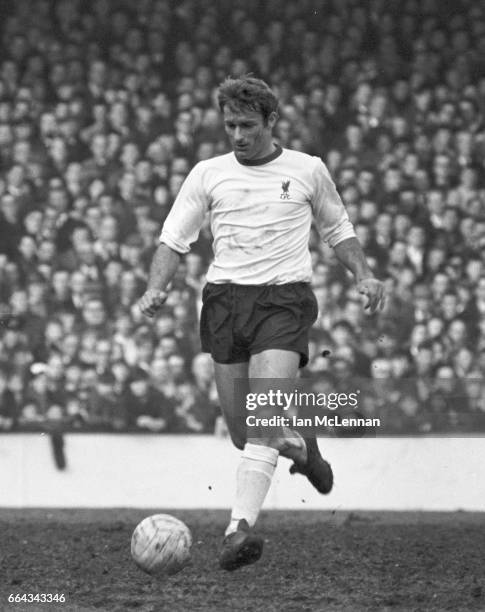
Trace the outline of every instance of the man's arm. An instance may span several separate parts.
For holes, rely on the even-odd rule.
[[[160,243],[153,257],[150,269],[147,290],[151,290],[166,291],[167,286],[172,279],[179,265],[181,257],[180,253],[179,253],[163,243]]]
[[[334,251],[339,261],[353,273],[357,283],[357,290],[368,298],[364,308],[369,308],[372,313],[379,307],[383,309],[385,301],[385,294],[383,284],[375,278],[373,273],[368,264],[361,246],[357,238],[349,238],[337,243],[334,247]]]
[[[375,278],[367,262],[361,246],[357,238],[342,201],[325,165],[319,160],[312,172],[313,193],[311,198],[316,224],[321,238],[331,246],[340,262],[350,270],[356,278],[358,291],[367,297],[365,308],[369,308],[372,313],[377,307],[384,308],[384,285]]]
[[[174,275],[180,262],[181,255],[163,243],[160,243],[153,257],[150,269],[147,290],[138,302],[141,312],[148,317],[153,317],[155,313],[163,304],[167,297],[167,287]]]
[[[209,200],[204,185],[204,167],[202,162],[195,166],[186,178],[164,223],[161,235],[161,242],[154,255],[150,270],[147,290],[139,301],[139,306],[143,314],[152,318],[165,301],[167,297],[167,287],[172,279],[179,264],[181,255],[189,252],[191,244],[197,240],[202,225],[209,206]]]
[[[357,282],[367,278],[373,278],[374,275],[368,264],[361,246],[357,238],[349,238],[340,242],[334,246],[334,252],[341,263],[352,272]]]

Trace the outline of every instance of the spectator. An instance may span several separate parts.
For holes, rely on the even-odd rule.
[[[134,425],[140,429],[153,432],[169,431],[174,430],[175,416],[173,402],[150,384],[148,373],[140,368],[136,368],[131,375],[129,382],[129,404],[129,424]]]
[[[20,411],[20,407],[13,393],[8,387],[8,377],[6,369],[0,369],[0,432],[11,431],[16,426]]]
[[[97,430],[112,431],[110,430],[119,431],[125,429],[128,424],[128,397],[126,393],[116,393],[115,380],[115,376],[108,371],[98,376],[95,386],[92,390],[89,400],[87,417],[89,425]]]
[[[34,359],[71,368],[67,404],[52,400],[53,414],[85,428],[96,377],[115,376],[115,394],[124,392],[130,369],[139,365],[193,413],[193,429],[210,427],[199,408],[207,399],[209,372],[202,359],[196,331],[202,286],[211,255],[210,225],[205,225],[179,273],[163,314],[139,336],[140,314],[134,306],[162,224],[187,173],[195,162],[227,151],[222,121],[214,102],[215,87],[223,78],[250,70],[271,81],[282,102],[276,136],[282,145],[311,152],[326,160],[376,272],[386,278],[390,298],[380,318],[365,321],[359,296],[348,290],[348,281],[329,248],[313,236],[314,286],[320,310],[316,328],[335,355],[323,356],[317,351],[308,368],[334,368],[340,385],[354,374],[368,372],[372,360],[383,359],[393,373],[407,371],[402,349],[407,349],[425,397],[438,375],[465,375],[485,367],[485,284],[482,252],[485,243],[482,98],[480,21],[471,2],[459,6],[457,18],[432,29],[440,8],[431,3],[423,21],[417,3],[374,21],[369,7],[329,7],[325,21],[291,2],[273,19],[271,2],[259,8],[261,28],[240,9],[228,10],[227,18],[218,23],[210,6],[198,7],[198,24],[192,23],[196,2],[188,0],[183,11],[164,10],[165,3],[134,3],[129,14],[108,2],[103,11],[76,3],[67,11],[54,2],[56,20],[48,24],[43,4],[32,3],[29,15],[13,2],[6,12],[0,90],[0,299],[13,310],[10,324],[0,329],[1,362],[13,367],[16,402],[31,389],[29,369]],[[411,402],[396,403],[392,422],[398,431],[435,428],[441,423]],[[46,418],[30,400],[20,419],[25,426]],[[171,48],[167,36],[175,28],[188,34]],[[447,415],[441,426],[465,427],[459,417]],[[22,54],[17,53],[19,32],[25,42]],[[441,62],[445,48],[453,61]]]

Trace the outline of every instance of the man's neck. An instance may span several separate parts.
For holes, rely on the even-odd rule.
[[[236,157],[237,161],[243,165],[250,166],[256,166],[265,164],[270,162],[280,156],[282,152],[282,148],[278,145],[273,143],[268,154],[263,156],[259,156],[256,158],[246,159],[240,159]]]

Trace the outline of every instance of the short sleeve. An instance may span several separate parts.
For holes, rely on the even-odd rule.
[[[321,238],[332,247],[349,238],[355,237],[355,232],[352,224],[349,219],[348,214],[326,167],[319,158],[312,173],[312,196],[311,200],[316,226]]]
[[[209,198],[204,183],[204,167],[199,163],[192,170],[186,178],[164,223],[160,237],[160,241],[179,253],[184,254],[190,250],[190,245],[197,240],[200,230],[209,207]]]

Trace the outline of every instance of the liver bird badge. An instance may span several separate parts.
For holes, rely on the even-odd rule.
[[[289,189],[290,184],[290,180],[285,180],[287,181],[282,181],[282,192],[280,196],[280,199],[288,199],[290,198]]]

